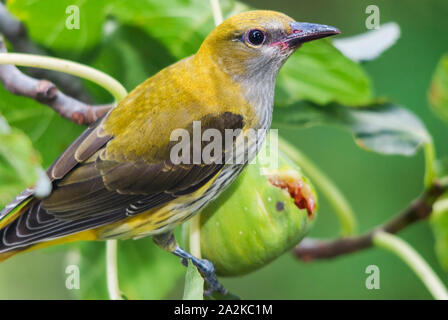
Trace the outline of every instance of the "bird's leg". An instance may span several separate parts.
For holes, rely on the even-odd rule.
[[[177,256],[181,258],[181,262],[186,266],[187,266],[186,260],[190,260],[197,269],[209,287],[205,294],[209,295],[215,291],[225,295],[227,291],[218,280],[215,271],[213,264],[209,261],[205,259],[200,259],[195,257],[179,246],[174,236],[173,232],[168,232],[162,234],[153,236],[153,240],[158,246],[164,250],[172,253]]]

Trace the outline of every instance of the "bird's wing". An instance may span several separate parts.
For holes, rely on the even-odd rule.
[[[222,154],[217,157],[217,161],[209,164],[199,163],[193,163],[193,152],[202,150],[204,143],[198,146],[200,150],[194,150],[193,134],[189,135],[190,155],[188,164],[173,164],[170,158],[170,150],[174,144],[167,144],[160,153],[168,155],[165,159],[154,162],[149,162],[144,160],[134,161],[118,161],[108,154],[106,144],[91,155],[91,150],[95,150],[94,146],[99,146],[109,138],[97,132],[101,129],[96,129],[79,145],[75,152],[69,153],[67,157],[61,157],[52,169],[52,175],[57,178],[59,174],[65,174],[63,179],[56,181],[54,190],[50,196],[43,201],[43,207],[60,220],[73,220],[115,212],[125,213],[129,215],[139,213],[161,204],[183,194],[187,194],[195,191],[205,184],[219,172],[223,165],[226,155],[225,145],[222,145]],[[226,129],[240,129],[244,126],[242,116],[226,112],[215,115],[207,115],[207,119],[202,121],[202,132],[212,128],[218,130],[223,137]],[[82,161],[72,170],[66,174],[67,169],[76,161]],[[191,126],[185,130],[190,130]]]
[[[38,242],[101,226],[143,212],[167,202],[181,195],[191,193],[197,190],[215,176],[224,165],[219,163],[205,164],[186,164],[174,165],[169,158],[153,163],[142,161],[136,162],[109,160],[107,152],[107,143],[115,138],[105,135],[100,122],[84,132],[55,162],[49,169],[49,174],[53,182],[54,189],[51,195],[42,201],[33,200],[28,210],[24,211],[15,221],[0,231],[0,236],[3,240],[0,251],[19,246],[26,246]],[[202,129],[215,128],[224,135],[224,129],[242,129],[245,121],[241,115],[226,112],[208,116]]]

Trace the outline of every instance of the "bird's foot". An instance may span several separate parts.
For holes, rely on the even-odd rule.
[[[198,270],[201,275],[204,279],[208,286],[208,289],[204,293],[205,296],[210,296],[214,292],[218,292],[226,296],[227,291],[218,280],[215,272],[215,268],[213,264],[209,261],[205,259],[200,259],[195,257],[187,252],[183,248],[177,247],[173,253],[180,257],[183,264],[189,259]]]
[[[183,266],[188,267],[188,259],[181,257],[180,260],[182,265],[185,265]]]

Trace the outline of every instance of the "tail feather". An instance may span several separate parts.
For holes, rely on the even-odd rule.
[[[4,209],[0,211],[0,235],[2,235],[2,231],[9,225],[15,221],[18,217],[29,209],[32,203],[33,197],[33,192],[31,189],[27,189],[19,194],[13,201],[6,205]],[[0,239],[0,263],[8,259],[18,253],[23,250],[10,250],[2,252],[1,253],[1,249],[3,242],[2,236]]]
[[[0,263],[8,259],[18,253],[26,249],[27,248],[20,249],[10,248],[9,250],[4,244],[4,230],[32,207],[34,197],[32,197],[33,193],[29,188],[20,194],[9,204],[0,212]]]
[[[57,219],[53,214],[42,207],[42,201],[31,196],[22,196],[21,201],[16,200],[10,204],[16,203],[15,207],[8,206],[2,213],[0,217],[0,262],[5,260],[18,253],[32,250],[57,244],[81,240],[97,240],[97,235],[95,228],[117,221],[117,219],[121,219],[121,215],[114,215],[106,214],[78,220],[74,221]]]
[[[25,198],[12,209],[6,208],[2,213],[7,212],[0,216],[0,263],[8,259],[17,254],[26,252],[54,245],[81,240],[96,240],[96,232],[93,230],[84,230],[71,227],[71,222],[67,221],[61,221],[56,219],[41,207],[41,200],[31,197]]]
[[[12,222],[22,213],[27,210],[28,206],[27,206],[33,199],[33,192],[31,189],[27,189],[21,193],[1,211],[0,212],[0,230],[2,229]]]

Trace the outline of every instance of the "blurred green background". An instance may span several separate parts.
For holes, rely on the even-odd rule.
[[[402,35],[397,44],[376,60],[362,65],[371,77],[376,95],[386,97],[410,109],[420,117],[434,138],[438,156],[448,155],[448,127],[432,114],[427,101],[427,92],[432,75],[441,56],[448,51],[446,32],[448,28],[448,3],[444,0],[420,1],[414,0],[392,1],[328,0],[302,1],[279,0],[275,1],[252,0],[244,2],[254,7],[282,11],[298,20],[321,23],[337,26],[347,36],[365,32],[365,8],[372,4],[379,5],[382,23],[394,21],[400,24]],[[389,253],[376,249],[372,249],[332,260],[312,262],[305,264],[286,254],[263,269],[241,278],[225,278],[221,281],[231,291],[246,299],[431,299],[430,294],[409,268]],[[333,179],[350,201],[358,217],[360,231],[368,230],[388,219],[405,207],[422,191],[423,172],[424,166],[422,153],[410,158],[398,156],[383,156],[361,150],[354,143],[349,133],[340,129],[328,127],[316,127],[302,130],[286,130],[280,133],[286,137],[308,156]],[[21,255],[0,265],[0,299],[70,299],[75,297],[74,292],[65,289],[66,254],[62,251],[48,250]],[[406,229],[400,235],[414,246],[437,272],[444,282],[448,285],[448,274],[441,270],[435,256],[433,235],[426,221]],[[337,237],[339,225],[327,202],[321,196],[320,215],[311,235],[317,237]],[[381,286],[380,290],[369,290],[365,288],[366,267],[373,264],[380,268]],[[183,285],[181,280],[168,298],[181,298]],[[169,257],[176,268],[182,268],[175,257]],[[76,135],[76,131],[57,133]]]

